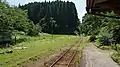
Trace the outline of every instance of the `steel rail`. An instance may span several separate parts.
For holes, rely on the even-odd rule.
[[[68,50],[55,61],[49,66],[51,67],[55,66],[66,54],[76,45],[72,45]],[[77,50],[73,53],[72,54],[72,58],[67,65],[71,63],[75,56],[77,52]],[[75,43],[75,44],[81,42],[81,40],[76,42]],[[77,48],[75,49],[78,49],[78,45]]]
[[[70,51],[73,46],[71,47],[62,55],[51,65],[49,66],[52,67],[61,59],[66,55],[64,54],[66,54]]]
[[[78,45],[74,53],[73,54],[71,59],[67,65],[67,67],[69,67],[71,63],[74,59],[77,53],[77,52],[79,45]],[[82,39],[78,42],[79,44],[82,40]]]
[[[67,63],[67,67],[69,67],[71,63],[75,57],[77,53],[77,49],[72,56],[72,57],[68,64]]]

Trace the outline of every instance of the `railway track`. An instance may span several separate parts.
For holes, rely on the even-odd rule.
[[[55,61],[50,61],[53,62],[48,65],[51,65],[47,67],[76,67],[76,62],[75,58],[78,51],[79,44],[82,40],[82,38],[79,42],[78,40],[75,45],[73,45],[62,54],[60,54],[62,55],[58,57]]]

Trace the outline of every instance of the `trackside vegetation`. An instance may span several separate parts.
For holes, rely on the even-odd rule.
[[[87,36],[91,36],[89,41],[92,42],[96,42],[97,45],[95,45],[102,49],[107,50],[108,50],[113,53],[112,56],[113,60],[115,60],[119,65],[120,63],[120,52],[119,54],[120,48],[120,40],[119,42],[120,38],[120,19],[118,19],[107,17],[100,16],[88,14],[85,14],[85,16],[83,16],[83,23],[80,24],[80,28],[79,26],[81,32],[79,32]],[[116,16],[114,17],[118,16],[113,13],[115,12],[107,12],[105,13],[100,13],[102,14],[110,16]]]
[[[0,49],[1,53],[3,50],[3,52],[7,50],[13,50],[13,53],[11,54],[6,54],[8,53],[2,54],[0,56],[0,65],[4,67],[14,67],[21,66],[23,63],[28,62],[32,62],[37,60],[48,56],[60,50],[60,48],[67,47],[73,44],[78,40],[80,39],[79,37],[70,35],[69,36],[67,35],[55,35],[53,36],[49,34],[41,34],[41,36],[33,37],[21,35],[20,37],[23,38],[23,37],[28,39],[28,41],[23,42],[19,43],[15,46],[9,47],[11,48]],[[23,46],[27,48],[23,49],[14,49],[17,47],[21,47]]]

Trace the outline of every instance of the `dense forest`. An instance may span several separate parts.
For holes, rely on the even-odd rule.
[[[49,33],[62,33],[73,34],[74,32],[75,31],[76,31],[79,24],[79,20],[77,15],[77,11],[74,3],[72,2],[58,1],[48,2],[44,1],[46,2],[37,2],[26,4],[21,6],[20,4],[19,7],[19,8],[23,9],[23,10],[28,12],[28,17],[32,22],[33,20],[33,23],[41,26],[42,30],[42,32]]]

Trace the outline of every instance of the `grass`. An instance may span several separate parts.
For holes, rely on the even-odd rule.
[[[120,65],[120,44],[118,44],[115,46],[116,45],[111,46],[114,51],[115,52],[111,55],[112,59]]]
[[[4,67],[16,67],[22,65],[22,63],[33,61],[37,61],[35,60],[40,59],[51,54],[52,54],[57,51],[61,48],[67,46],[69,46],[73,43],[79,39],[80,38],[76,36],[66,35],[55,35],[52,37],[51,35],[47,34],[42,34],[41,36],[35,37],[25,37],[30,39],[27,40],[27,41],[17,44],[17,46],[20,45],[27,47],[29,48],[21,50],[16,50],[12,49],[16,46],[10,48],[8,48],[0,49],[0,51],[5,51],[9,49],[13,50],[14,52],[11,54],[4,54],[2,55],[1,53],[0,58],[0,65]]]
[[[120,65],[120,52],[114,52],[111,57],[112,57],[112,59]]]
[[[77,56],[76,58],[77,66],[80,64],[80,59],[82,54],[82,50],[89,44],[88,39],[89,41],[89,37],[81,37],[83,38],[80,44],[79,51],[80,51]]]

